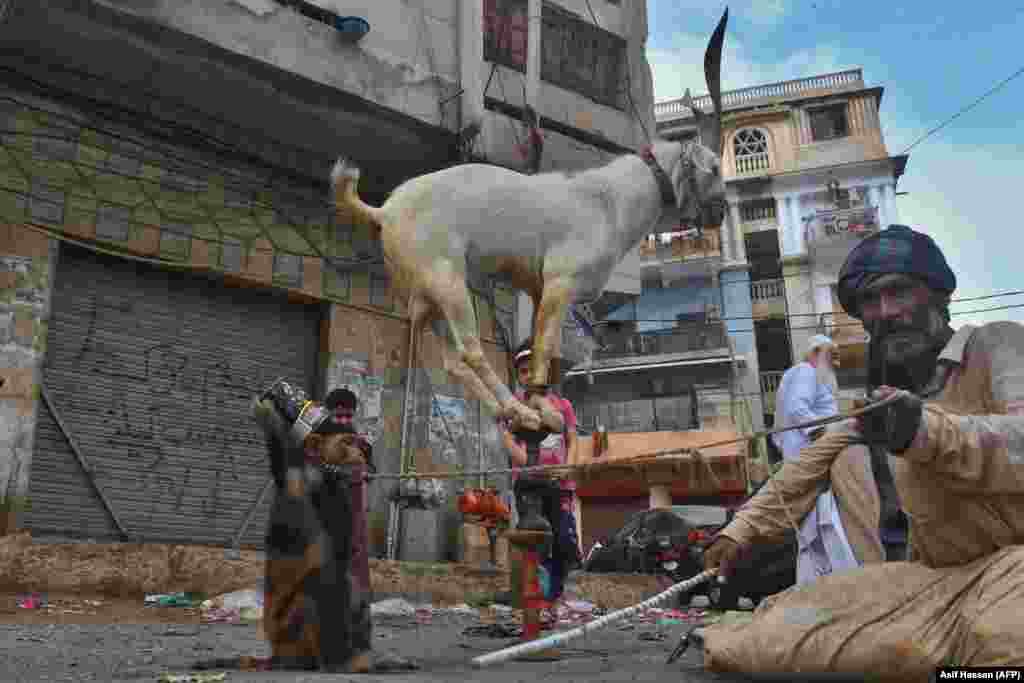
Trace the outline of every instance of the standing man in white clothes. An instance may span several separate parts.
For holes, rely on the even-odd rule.
[[[816,335],[810,339],[803,359],[784,373],[777,392],[776,405],[776,427],[783,427],[836,415],[838,411],[837,395],[838,385],[834,367],[837,361],[835,344],[828,336]],[[801,522],[798,536],[797,583],[803,583],[833,572],[860,566],[848,541],[839,516],[836,499],[831,488],[819,495],[816,505]],[[824,433],[825,427],[792,430],[771,435],[786,461],[797,459],[802,449]],[[870,474],[866,469],[861,478],[869,480]]]

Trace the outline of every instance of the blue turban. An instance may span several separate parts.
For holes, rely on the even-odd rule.
[[[929,236],[903,225],[891,225],[886,229],[865,238],[850,252],[839,274],[837,290],[839,301],[845,311],[852,316],[859,318],[858,295],[859,290],[880,275],[901,274],[912,276],[925,282],[930,288],[950,295],[956,289],[956,278],[940,249]]]

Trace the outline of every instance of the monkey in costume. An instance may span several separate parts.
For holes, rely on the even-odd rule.
[[[366,456],[353,426],[325,419],[299,444],[289,432],[289,425],[268,399],[255,401],[252,413],[266,434],[270,468],[276,489],[266,536],[266,567],[263,630],[273,652],[268,659],[248,656],[199,662],[194,669],[297,670],[344,673],[363,673],[413,669],[413,665],[396,657],[376,658],[372,655],[362,582],[353,581],[353,505],[362,499],[353,492],[364,485]]]

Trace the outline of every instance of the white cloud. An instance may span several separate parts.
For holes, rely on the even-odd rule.
[[[900,222],[925,231],[936,240],[958,278],[958,288],[953,298],[971,297],[1022,288],[1020,258],[1024,251],[1024,239],[1012,206],[1005,200],[1019,191],[1019,152],[1006,145],[974,146],[930,139],[911,151],[906,174],[900,183],[900,190],[910,193],[897,199]],[[954,316],[954,324],[975,323],[1004,319],[1024,320],[1024,308],[976,315]],[[954,304],[952,311],[967,311],[1019,303],[1024,304],[1024,297],[1008,297]]]

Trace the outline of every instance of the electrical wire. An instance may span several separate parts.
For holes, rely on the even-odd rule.
[[[1024,67],[1022,67],[1000,82],[995,86],[972,102],[920,137],[904,150],[903,155],[906,155],[909,151],[922,142],[945,127],[963,114],[968,112],[990,96],[1009,84],[1011,81],[1024,74]]]
[[[758,316],[742,316],[720,317],[715,320],[721,321],[750,321],[779,320],[806,317],[819,318],[824,315],[833,315],[833,312],[823,312],[821,313],[791,313],[780,315]],[[676,321],[670,318],[630,318],[619,320],[610,320],[606,318],[592,324],[596,326],[606,326],[634,322],[657,323],[666,323],[674,325]],[[954,303],[988,300],[1004,297],[1024,295],[1024,291],[1019,290],[950,300]],[[828,325],[832,327],[839,327],[847,325],[855,326],[859,323],[837,323]],[[802,328],[789,328],[793,330]],[[627,306],[631,304],[623,304]]]
[[[1024,303],[962,311],[955,311],[950,313],[951,316],[964,315],[972,315],[990,312],[1022,308],[1024,308]],[[863,328],[863,324],[859,322],[853,323],[839,323],[827,325],[829,329],[848,328],[852,328],[856,327]],[[784,329],[789,331],[800,330],[821,330],[821,325],[810,325],[808,326],[789,326]],[[757,331],[754,327],[749,329],[735,330],[726,330],[730,334],[757,333]],[[626,320],[622,321],[610,321],[614,323],[643,322],[672,322],[664,320]],[[782,319],[784,316],[778,316],[773,319]],[[774,318],[762,318],[766,320]],[[639,334],[648,334],[643,332],[638,333]],[[662,331],[668,333],[667,329]],[[652,334],[658,331],[651,331]]]

